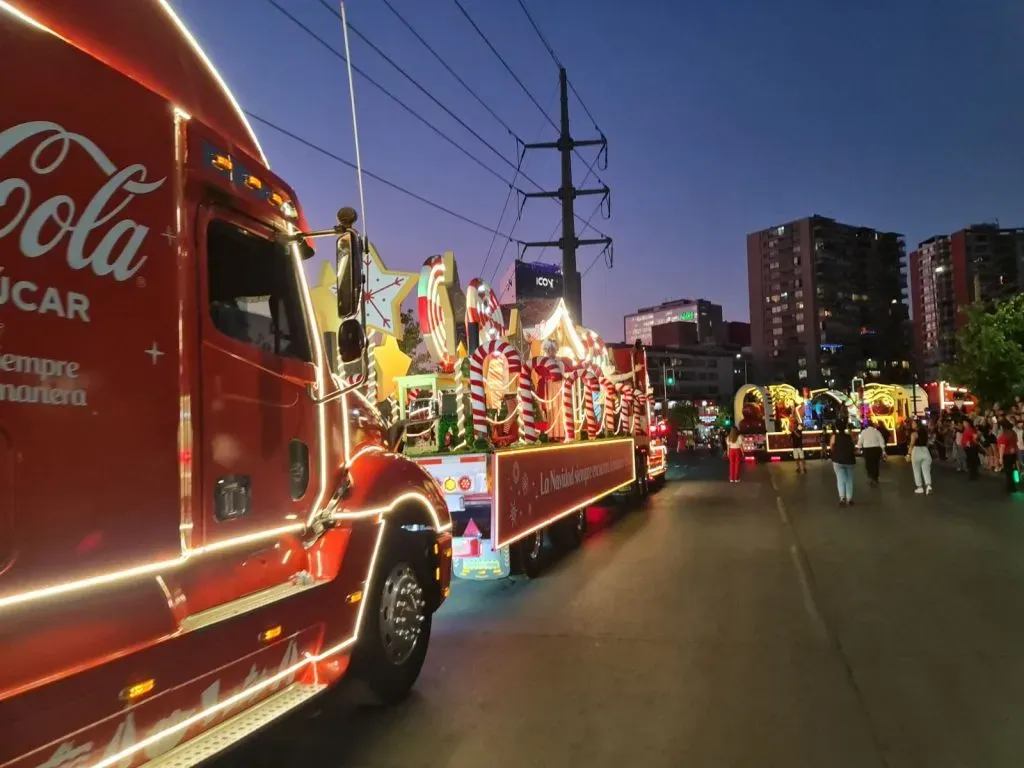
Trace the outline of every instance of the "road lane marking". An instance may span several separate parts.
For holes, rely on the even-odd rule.
[[[784,502],[781,496],[777,496],[777,508],[781,519],[784,525],[790,526],[790,522],[785,506]]]
[[[790,548],[791,557],[800,586],[803,599],[804,607],[811,619],[819,639],[824,643],[828,642],[829,636],[825,624],[814,599],[806,569],[797,547],[794,543]]]

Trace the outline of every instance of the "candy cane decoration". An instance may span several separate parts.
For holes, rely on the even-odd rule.
[[[488,431],[488,426],[486,414],[486,396],[484,384],[484,365],[488,357],[492,355],[501,355],[507,360],[509,376],[519,376],[521,389],[523,367],[520,355],[511,344],[502,340],[493,340],[478,347],[470,359],[470,390],[474,435],[478,438],[486,438]]]
[[[605,379],[603,382],[605,391],[604,422],[605,430],[608,435],[615,434],[619,403],[615,385],[611,382]]]
[[[563,365],[564,374],[562,380],[562,401],[563,419],[565,434],[565,442],[573,442],[576,438],[576,423],[574,409],[574,389],[573,382],[575,377],[573,371],[569,370]]]
[[[619,428],[622,433],[628,435],[632,433],[633,410],[634,393],[632,385],[621,385],[621,401]]]
[[[529,442],[535,442],[537,438],[537,431],[535,421],[535,401],[532,383],[532,365],[524,364],[521,369],[519,377],[518,396],[520,405],[518,422],[520,439]]]
[[[588,365],[583,371],[583,387],[585,426],[588,435],[591,439],[595,438],[599,430],[594,401],[595,396],[600,390],[600,378],[596,366]]]
[[[637,391],[636,398],[636,407],[633,414],[633,435],[643,435],[643,420],[642,415],[646,409],[647,399],[646,394]]]
[[[456,363],[455,374],[456,416],[455,445],[460,445],[465,441],[465,406],[463,372],[463,361],[461,360]]]
[[[481,343],[504,337],[506,330],[503,315],[499,301],[493,289],[486,283],[478,278],[473,278],[467,287],[466,296],[466,315],[465,319],[467,328],[476,325]]]

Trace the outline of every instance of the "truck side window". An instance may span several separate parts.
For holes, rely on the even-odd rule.
[[[225,221],[215,220],[209,223],[207,247],[208,286],[211,318],[215,327],[223,334],[274,355],[310,362],[312,357],[297,281],[291,257],[282,246]]]

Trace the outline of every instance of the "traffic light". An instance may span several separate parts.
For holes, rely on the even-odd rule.
[[[670,387],[674,385],[674,376],[672,375],[668,375],[667,378],[667,383]]]
[[[724,426],[726,427],[730,427],[732,422],[731,418],[729,417],[725,417],[724,422]]]

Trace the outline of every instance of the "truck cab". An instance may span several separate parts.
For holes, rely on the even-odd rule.
[[[5,63],[32,62],[26,81],[5,77],[0,87],[0,356],[0,715],[0,766],[72,766],[195,765],[320,693],[352,669],[382,701],[398,700],[412,687],[427,652],[432,614],[448,594],[451,567],[450,520],[442,495],[424,471],[392,452],[378,415],[337,357],[358,368],[366,363],[358,315],[360,237],[350,218],[321,233],[310,233],[293,189],[273,172],[228,88],[166,2],[21,0],[0,3],[0,45]],[[318,328],[305,272],[317,234],[327,234],[330,254],[339,254],[338,303],[348,316],[341,328]]]

